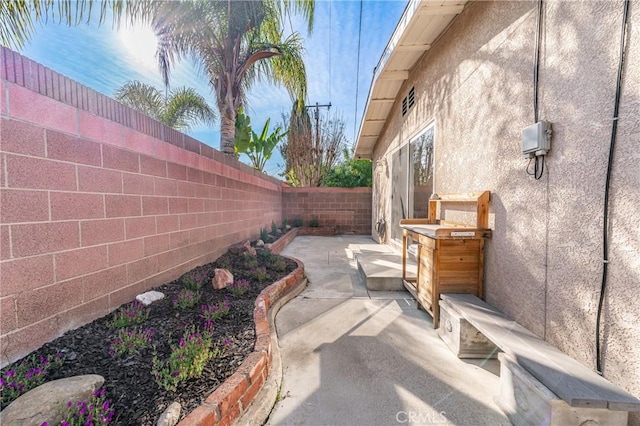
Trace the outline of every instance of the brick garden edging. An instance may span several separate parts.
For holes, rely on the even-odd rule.
[[[274,351],[279,350],[272,343],[271,327],[269,319],[274,317],[278,309],[287,301],[296,296],[287,297],[297,288],[302,287],[304,276],[304,264],[298,259],[287,257],[297,263],[297,268],[285,277],[265,288],[256,299],[254,306],[254,319],[256,335],[256,341],[253,352],[248,355],[237,371],[221,384],[214,392],[207,396],[204,402],[180,422],[178,426],[191,426],[230,425],[239,419],[241,415],[245,414],[267,380],[274,364]],[[278,369],[280,369],[279,360],[279,353],[275,353],[278,360]],[[266,418],[257,423],[261,424]]]
[[[279,254],[283,251],[286,247],[295,237],[299,235],[298,228],[292,228],[285,234],[275,242],[270,244],[265,244],[265,247],[271,251],[272,253]]]

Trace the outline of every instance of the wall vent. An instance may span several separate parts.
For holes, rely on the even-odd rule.
[[[402,104],[402,116],[404,117],[413,106],[414,106],[415,102],[415,91],[413,86],[409,91],[408,95],[403,99]]]

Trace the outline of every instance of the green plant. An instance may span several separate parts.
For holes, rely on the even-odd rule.
[[[214,357],[221,355],[223,351],[218,348],[213,348],[212,338],[211,333],[205,330],[201,332],[196,326],[192,325],[187,328],[177,344],[172,344],[171,349],[171,353],[167,361],[161,361],[155,354],[152,361],[153,365],[152,370],[156,383],[161,387],[170,391],[175,391],[180,383],[192,378],[200,377],[208,361]]]
[[[263,228],[261,228],[260,233],[260,239],[264,242],[266,242],[268,237],[268,233],[267,229]]]
[[[372,165],[370,160],[366,159],[359,159],[353,158],[353,152],[346,148],[343,149],[343,161],[336,166],[330,169],[323,182],[323,186],[332,187],[372,187]]]
[[[185,288],[192,290],[198,290],[202,288],[206,283],[209,279],[208,273],[203,270],[198,271],[191,271],[185,274],[180,278]]]
[[[233,282],[227,288],[233,295],[237,297],[241,296],[251,289],[251,284],[248,280],[244,279],[240,279]]]
[[[111,348],[109,353],[113,356],[121,356],[127,354],[133,354],[139,349],[146,347],[151,343],[151,337],[154,333],[153,329],[142,330],[140,329],[136,329],[130,330],[125,328],[117,331],[116,335],[112,340],[110,344]]]
[[[280,259],[270,264],[270,268],[275,271],[278,272],[284,272],[287,268],[287,264],[284,260]]]
[[[231,304],[226,298],[225,300],[210,304],[201,306],[202,310],[200,317],[204,319],[204,325],[206,329],[212,329],[215,321],[224,317],[229,314]]]
[[[107,323],[107,326],[111,328],[116,328],[125,327],[142,323],[148,319],[150,310],[142,303],[136,300],[120,307],[114,314],[112,320]]]
[[[129,81],[116,90],[115,99],[174,129],[185,132],[191,129],[193,125],[201,123],[205,125],[215,123],[216,113],[208,104],[205,98],[196,92],[193,88],[181,87],[168,91],[160,90],[153,86],[139,81]]]
[[[314,217],[309,222],[309,226],[312,227],[319,227],[319,221],[318,219]]]
[[[271,263],[281,258],[278,255],[274,254],[269,250],[265,250],[259,251],[257,255],[260,260],[265,263]],[[257,267],[258,265],[257,264],[253,267]]]
[[[270,135],[269,132],[270,119],[267,120],[260,135],[254,132],[251,128],[250,118],[244,114],[241,107],[237,113],[235,122],[234,151],[235,155],[244,154],[248,156],[255,170],[263,171],[267,161],[271,158],[273,151],[278,143],[285,137],[286,132],[282,133],[283,129],[278,125]]]
[[[277,236],[278,232],[278,228],[274,221],[272,221],[271,228],[271,233],[273,236]]]
[[[286,230],[288,223],[287,219],[285,218],[283,219],[282,220],[281,224],[281,228],[283,231],[287,231]]]
[[[227,269],[227,270],[231,268],[231,261],[226,257],[221,257],[215,262],[217,263],[217,267],[223,269]]]
[[[104,387],[94,392],[89,401],[80,401],[75,404],[68,402],[65,412],[63,414],[64,418],[61,423],[61,426],[80,426],[93,425],[95,426],[108,424],[112,419],[115,413],[114,409],[111,407],[110,400],[106,399]],[[41,425],[47,426],[47,421]]]
[[[299,227],[303,226],[303,219],[298,217],[294,219],[293,224],[294,227]]]
[[[33,355],[24,359],[19,363],[6,370],[0,374],[0,400],[4,404],[9,403],[28,391],[40,385],[45,382],[45,378],[48,374],[50,370],[60,367],[64,361],[62,354],[59,353],[54,356],[43,357],[37,358]]]
[[[173,298],[173,306],[177,308],[183,309],[192,308],[200,302],[202,296],[200,291],[196,290],[183,289]]]
[[[269,276],[266,267],[257,267],[253,272],[253,277],[258,281],[263,281],[267,280]]]
[[[243,255],[243,268],[246,270],[250,270],[258,266],[258,261],[257,257],[247,252],[246,251]]]

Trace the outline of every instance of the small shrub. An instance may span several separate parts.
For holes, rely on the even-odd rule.
[[[213,303],[206,305],[201,306],[202,310],[202,314],[200,316],[204,321],[205,328],[212,328],[215,321],[224,317],[229,314],[231,303],[226,299],[217,303]]]
[[[286,271],[287,267],[287,263],[282,259],[279,259],[272,263],[271,264],[270,266],[272,270],[278,272],[282,272]]]
[[[107,326],[111,328],[120,328],[139,324],[147,320],[149,316],[149,309],[139,301],[136,300],[121,307],[115,312],[111,321],[107,323]]]
[[[61,425],[66,426],[107,425],[112,419],[115,412],[111,407],[110,402],[106,397],[104,387],[94,392],[90,401],[82,401],[75,404],[68,402]],[[46,421],[42,426],[47,426]]]
[[[226,257],[220,257],[216,262],[218,268],[223,269],[227,269],[227,270],[231,269],[231,261]]]
[[[133,354],[139,349],[146,347],[151,343],[151,337],[154,333],[154,330],[150,329],[145,330],[135,329],[131,330],[124,328],[126,329],[120,329],[110,343],[111,348],[109,353],[113,356],[121,356],[127,354]]]
[[[200,291],[196,290],[183,289],[173,298],[173,307],[183,309],[191,308],[197,305],[200,301],[202,295]]]
[[[211,332],[205,331],[201,332],[194,325],[187,328],[177,344],[172,344],[170,358],[165,362],[160,360],[154,354],[152,372],[156,382],[161,387],[170,391],[175,391],[180,383],[192,378],[196,378],[201,376],[207,363],[211,358],[219,356],[223,353],[223,349],[213,348]]]
[[[287,228],[288,222],[286,218],[284,219],[282,219],[281,225],[281,229],[284,231],[282,232],[286,231],[286,226]]]
[[[253,272],[253,277],[258,281],[264,281],[268,279],[269,275],[266,267],[258,267],[260,268],[256,268]]]
[[[227,287],[232,294],[237,297],[241,296],[251,289],[251,284],[248,280],[244,279],[240,279],[233,282]]]
[[[263,262],[268,263],[270,263],[275,261],[280,258],[279,257],[278,255],[273,254],[270,250],[266,249],[257,253],[258,258]],[[257,262],[254,268],[258,266]]]
[[[263,228],[261,228],[260,235],[260,239],[264,242],[266,242],[268,238],[268,233],[267,229]]]
[[[256,268],[258,265],[258,261],[257,257],[247,252],[246,251],[243,255],[243,268],[246,270],[250,270]]]
[[[271,233],[274,237],[278,235],[278,228],[275,222],[273,221],[272,220],[271,229]]]
[[[309,222],[309,226],[312,227],[319,227],[319,222],[317,218],[312,218]]]
[[[192,290],[199,290],[206,284],[209,278],[208,274],[203,270],[198,271],[191,271],[187,273],[182,276],[181,280],[185,288]]]
[[[45,378],[48,374],[50,370],[60,367],[64,361],[62,354],[58,353],[56,356],[40,357],[36,360],[35,354],[29,357],[24,359],[18,364],[0,374],[0,400],[4,405],[9,403],[28,391],[37,387],[45,382]]]
[[[300,217],[294,219],[293,224],[294,227],[299,227],[303,226],[303,222],[302,218],[298,218]]]

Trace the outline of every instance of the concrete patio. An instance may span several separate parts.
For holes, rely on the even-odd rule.
[[[280,398],[269,417],[268,424],[346,425],[419,424],[480,425],[506,425],[511,424],[493,402],[493,396],[499,393],[498,360],[463,361],[454,356],[436,334],[429,315],[419,309],[407,291],[369,291],[359,277],[355,261],[351,257],[350,245],[375,244],[369,237],[341,236],[337,237],[297,237],[283,253],[304,261],[309,284],[305,290],[281,309],[275,319],[283,366],[283,378]]]

